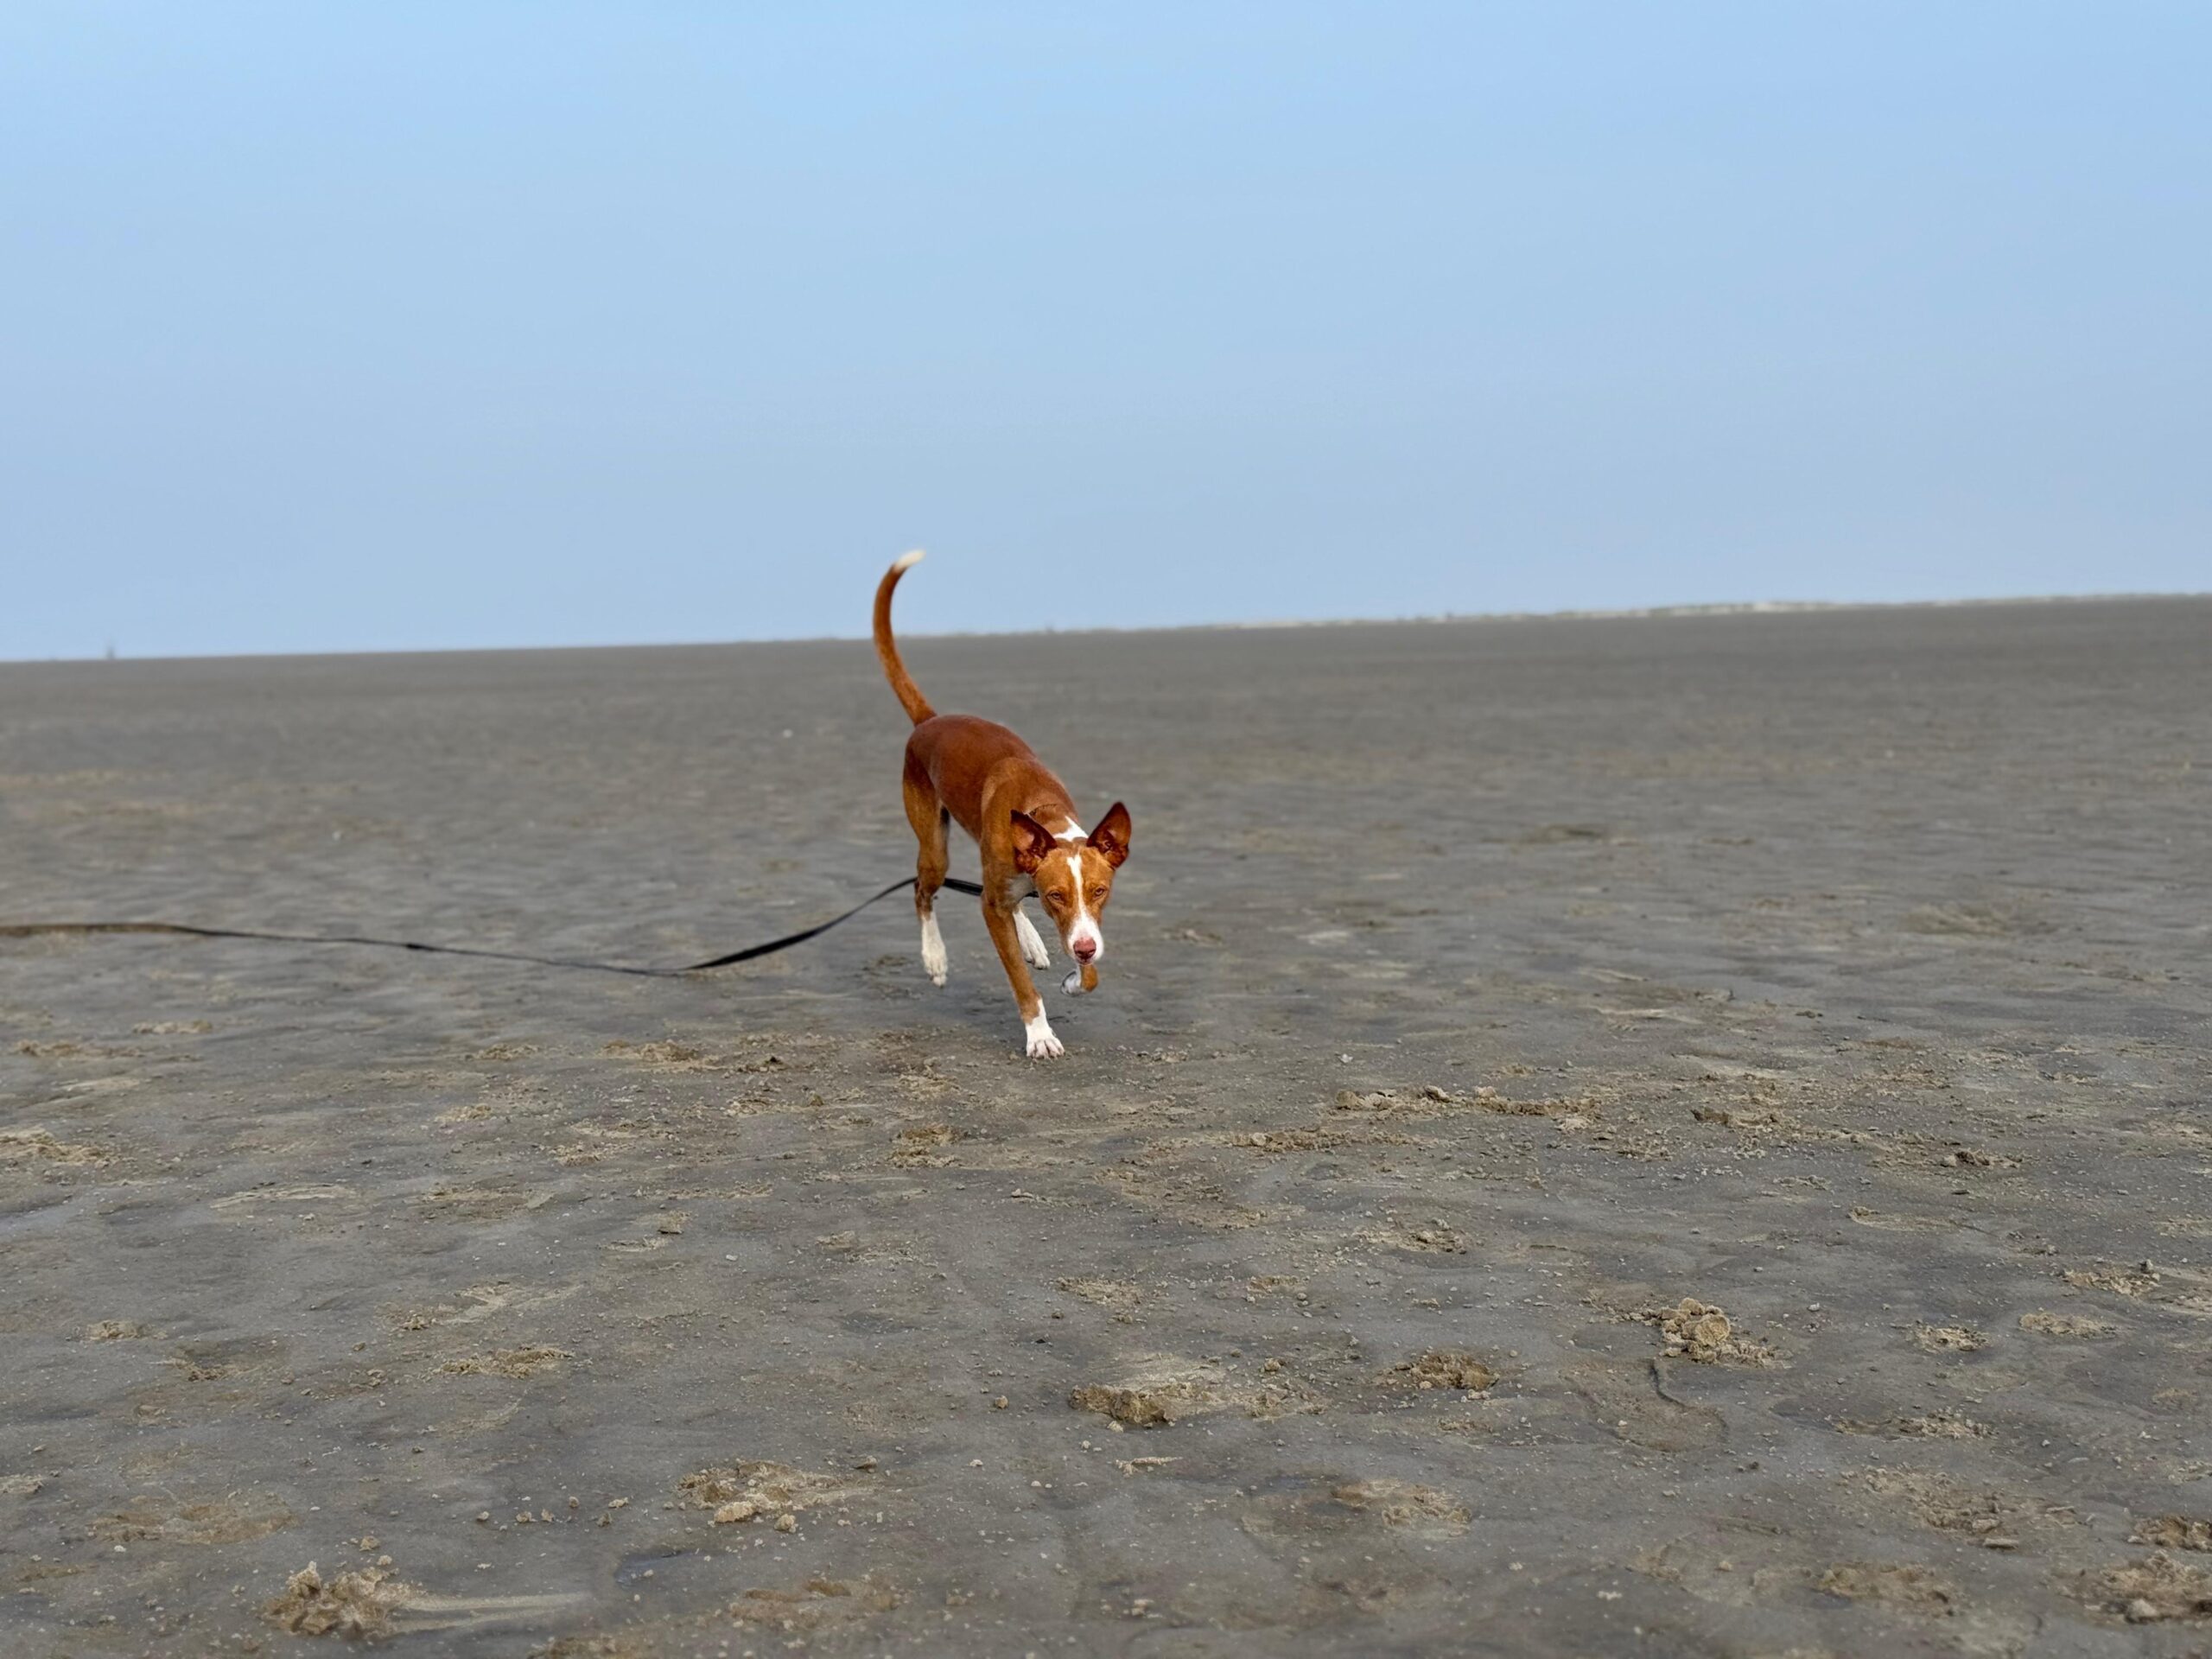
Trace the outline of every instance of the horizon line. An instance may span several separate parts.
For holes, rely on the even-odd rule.
[[[1529,611],[1425,613],[1382,616],[1260,619],[1149,625],[992,630],[899,631],[901,640],[1007,639],[1377,626],[1434,626],[1471,624],[1767,616],[1863,610],[1917,610],[2212,599],[2212,589],[2050,594],[1886,601],[1767,600]],[[126,654],[110,647],[101,655],[0,658],[0,667],[35,664],[250,661],[329,658],[437,656],[531,652],[695,650],[748,645],[868,643],[869,632],[637,642],[608,641],[535,645],[416,646]]]

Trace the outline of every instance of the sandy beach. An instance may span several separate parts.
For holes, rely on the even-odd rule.
[[[1093,811],[1123,798],[1135,817],[1096,996],[1047,999],[1068,1057],[1034,1064],[970,899],[946,899],[951,983],[928,984],[902,897],[787,955],[695,980],[650,980],[362,950],[124,936],[0,939],[0,1651],[79,1656],[317,1653],[360,1633],[405,1653],[621,1659],[783,1655],[2189,1655],[2212,1648],[2212,600],[908,641],[907,661],[932,700],[1017,725]],[[0,921],[127,919],[394,935],[644,963],[683,963],[810,924],[912,868],[897,785],[904,722],[862,642],[513,654],[0,665]]]

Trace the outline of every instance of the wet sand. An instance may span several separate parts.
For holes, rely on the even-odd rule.
[[[346,949],[110,937],[0,941],[0,1651],[85,1656],[320,1652],[357,1627],[421,1655],[1118,1654],[2187,1655],[2212,1646],[2212,601],[2169,601],[912,642],[908,658],[931,698],[1020,726],[1093,811],[1123,796],[1136,819],[1096,996],[1049,999],[1069,1057],[1033,1065],[970,900],[948,899],[949,988],[927,984],[903,899],[786,956],[698,981],[650,981]],[[0,668],[0,919],[103,917],[397,933],[511,949],[681,963],[806,924],[912,868],[896,785],[902,721],[863,645]]]

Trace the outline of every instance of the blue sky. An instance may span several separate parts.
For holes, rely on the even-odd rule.
[[[1001,629],[1796,599],[1877,600],[2212,588],[2211,9],[2191,4],[1203,5],[159,4],[11,0],[0,17],[0,658],[532,645],[857,634],[880,569],[910,544],[934,554],[901,601],[910,627]]]

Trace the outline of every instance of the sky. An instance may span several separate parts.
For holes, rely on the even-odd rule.
[[[377,650],[860,635],[876,576],[906,547],[932,553],[900,595],[912,632],[1125,626],[1777,601],[1883,601],[2212,588],[2212,8],[2189,3],[1332,3],[760,5],[385,0],[372,6],[9,0],[0,17],[0,658]]]

